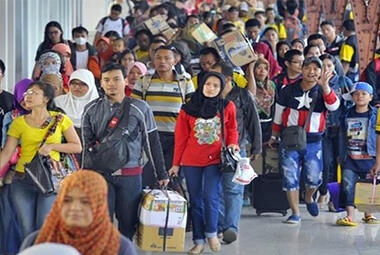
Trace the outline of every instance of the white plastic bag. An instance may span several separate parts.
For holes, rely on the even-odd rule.
[[[239,162],[232,181],[235,183],[243,185],[245,185],[249,184],[252,180],[258,176],[255,172],[250,163],[250,158],[240,158]]]

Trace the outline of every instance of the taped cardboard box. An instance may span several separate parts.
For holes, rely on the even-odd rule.
[[[170,29],[170,27],[166,21],[164,16],[160,15],[157,15],[148,20],[145,21],[144,24],[149,31],[154,35],[159,34],[165,31],[166,30]]]
[[[380,212],[380,180],[376,180],[375,189],[373,194],[373,190],[374,186],[373,184],[373,180],[360,180],[356,183],[355,190],[355,198],[354,202],[358,210],[362,212],[373,213]]]
[[[235,66],[241,67],[253,61],[257,57],[251,45],[245,36],[239,31],[234,31],[223,35],[209,44],[213,47],[217,49],[221,57],[224,61],[229,62]]]
[[[217,37],[213,32],[205,23],[202,23],[195,26],[190,31],[191,36],[199,43],[201,44],[208,43],[213,41],[218,38]]]
[[[144,190],[141,204],[139,220],[140,221],[137,242],[138,246],[142,249],[148,251],[184,251],[186,221],[187,219],[187,201],[177,193],[173,191],[164,192],[163,190]]]

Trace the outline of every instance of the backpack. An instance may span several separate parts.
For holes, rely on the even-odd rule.
[[[152,78],[152,75],[146,75],[143,77],[142,84],[142,100],[146,101],[146,94],[150,86]],[[182,102],[185,103],[186,93],[186,80],[185,76],[181,74],[179,77],[178,84],[182,99]]]
[[[291,15],[287,15],[284,20],[284,26],[286,30],[287,36],[287,40],[290,41],[302,37],[303,31],[303,27],[301,21],[296,17]]]

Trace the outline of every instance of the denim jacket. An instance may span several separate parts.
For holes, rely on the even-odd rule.
[[[370,156],[375,157],[376,155],[376,131],[377,115],[378,111],[377,108],[370,106],[369,105],[370,109],[370,118],[368,124],[367,145],[367,151]],[[348,155],[347,150],[347,117],[350,112],[355,110],[355,106],[353,106],[347,110],[344,114],[344,117],[341,123],[343,124],[340,132],[339,147],[339,155],[343,163],[344,161]]]
[[[342,94],[349,91],[353,88],[353,84],[352,82],[348,77],[344,76],[340,76],[336,74],[330,81],[329,84],[331,89],[333,89],[337,96],[338,96],[341,103],[339,107],[336,111],[328,112],[327,119],[326,127],[330,127],[333,126],[337,127],[340,126],[340,120],[342,119],[342,115],[351,104],[342,98]]]

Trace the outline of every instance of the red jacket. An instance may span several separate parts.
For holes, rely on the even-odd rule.
[[[200,167],[217,164],[220,164],[221,142],[221,137],[220,114],[211,119],[196,118],[187,114],[184,110],[181,110],[177,119],[175,130],[175,143],[173,165],[196,166]],[[234,103],[230,102],[225,109],[224,114],[226,145],[238,145],[238,136],[236,114],[236,109]]]

